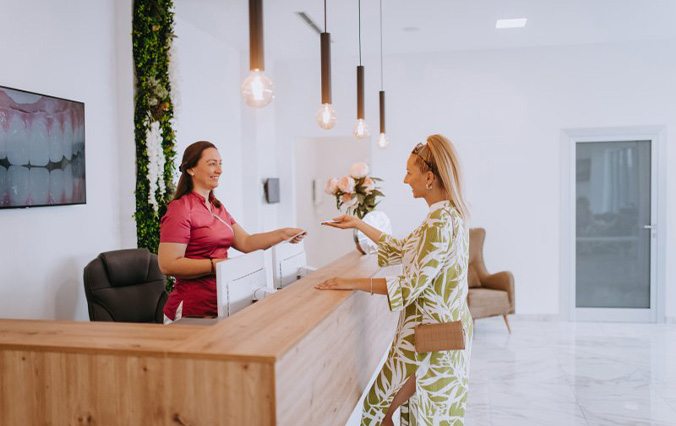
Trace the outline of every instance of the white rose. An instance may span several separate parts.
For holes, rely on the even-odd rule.
[[[353,178],[357,179],[365,177],[368,175],[369,169],[367,164],[363,162],[359,162],[352,165],[349,173]]]
[[[355,185],[354,179],[348,176],[344,176],[338,181],[337,185],[339,190],[345,193],[350,193],[354,192],[354,183]]]
[[[375,186],[375,182],[369,177],[366,177],[362,185],[363,186],[365,191],[368,195],[370,193],[374,190]]]
[[[327,182],[324,189],[326,193],[330,195],[334,195],[337,191],[338,187],[338,179],[334,178],[330,178]]]
[[[341,196],[341,201],[343,204],[342,208],[343,206],[347,209],[349,209],[353,207],[357,202],[358,201],[357,197],[350,193],[346,193]]]

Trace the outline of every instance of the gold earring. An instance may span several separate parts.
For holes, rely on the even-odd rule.
[[[431,190],[432,188],[432,184],[427,184],[426,187],[427,190]]]

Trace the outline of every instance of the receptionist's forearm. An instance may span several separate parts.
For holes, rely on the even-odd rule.
[[[213,274],[212,265],[212,259],[199,259],[179,258],[170,262],[162,272],[166,275],[168,275],[183,279],[192,279]],[[215,259],[213,263],[217,263]]]
[[[276,230],[272,231],[248,235],[244,240],[241,248],[237,246],[237,249],[245,253],[252,252],[258,250],[264,250],[269,248],[274,245],[283,241],[283,236],[280,230]]]

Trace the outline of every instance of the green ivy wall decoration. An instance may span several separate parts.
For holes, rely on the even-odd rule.
[[[156,254],[159,243],[159,220],[164,214],[174,191],[175,134],[172,125],[174,111],[169,76],[170,51],[174,36],[173,29],[173,0],[134,0],[132,31],[133,54],[136,82],[134,119],[136,156],[136,210],[134,215],[137,228],[137,243],[139,248],[146,248]]]

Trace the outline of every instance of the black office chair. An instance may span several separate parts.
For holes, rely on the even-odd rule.
[[[157,257],[146,249],[127,249],[101,253],[98,257],[90,262],[84,269],[84,285],[88,306],[90,321],[107,321],[153,323],[163,323],[163,307],[167,298],[167,294],[165,290],[165,276],[160,272]]]

